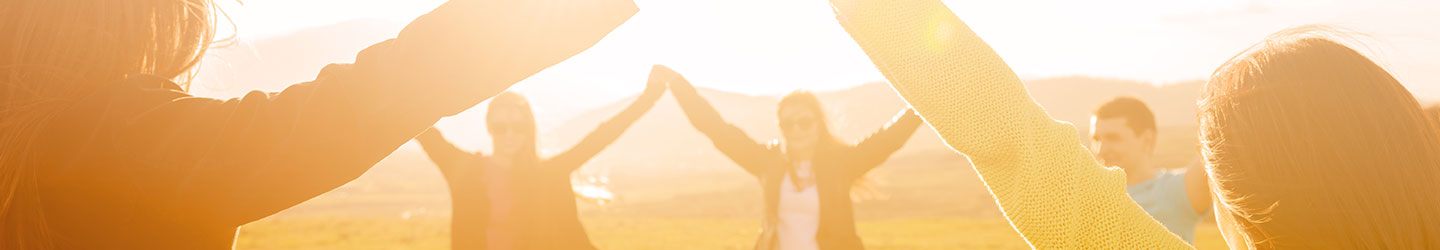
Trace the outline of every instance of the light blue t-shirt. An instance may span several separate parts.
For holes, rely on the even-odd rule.
[[[1196,224],[1200,219],[1202,214],[1196,212],[1191,205],[1187,195],[1185,184],[1185,172],[1158,170],[1155,178],[1138,184],[1129,186],[1127,192],[1135,202],[1141,206],[1145,211],[1162,224],[1170,231],[1190,243],[1194,242]]]

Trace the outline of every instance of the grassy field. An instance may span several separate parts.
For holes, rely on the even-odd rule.
[[[592,241],[602,250],[620,250],[751,249],[758,231],[761,205],[759,188],[753,178],[734,166],[686,167],[695,165],[682,160],[668,161],[673,167],[644,170],[635,165],[616,169],[638,169],[646,171],[616,171],[609,174],[616,200],[603,206],[585,202],[579,202],[580,214]],[[249,250],[286,249],[448,249],[450,205],[446,185],[422,153],[402,151],[384,161],[364,176],[348,185],[278,214],[242,227],[236,249]],[[1029,247],[1003,218],[989,193],[963,157],[946,150],[920,151],[899,154],[873,173],[883,197],[855,202],[855,216],[861,238],[870,250],[985,249],[1025,249]],[[1202,249],[1220,249],[1223,245],[1212,224],[1201,223],[1198,247]],[[672,169],[666,173],[654,169]]]
[[[443,217],[366,219],[317,217],[313,218],[273,218],[243,228],[237,250],[290,249],[448,249],[448,219]],[[754,219],[585,217],[584,220],[593,242],[601,249],[655,250],[750,249],[756,236],[758,223]],[[858,228],[869,250],[979,249],[1028,249],[1027,245],[1003,220],[952,218],[914,218],[858,222]],[[1197,244],[1200,249],[1223,249],[1223,243],[1211,224],[1202,224]]]

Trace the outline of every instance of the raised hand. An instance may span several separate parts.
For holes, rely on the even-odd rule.
[[[667,67],[662,65],[655,65],[652,69],[652,77],[660,77],[665,79],[669,83],[672,93],[678,91],[686,93],[691,93],[695,92],[695,89],[682,75]]]
[[[669,70],[661,65],[656,65],[652,66],[652,70],[648,78],[646,88],[641,95],[658,95],[663,94],[668,85],[670,76],[664,72]]]

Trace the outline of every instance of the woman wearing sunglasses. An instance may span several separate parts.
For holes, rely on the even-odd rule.
[[[495,97],[489,105],[486,120],[494,151],[489,155],[462,151],[444,139],[437,129],[432,128],[416,138],[427,154],[435,163],[448,183],[452,200],[452,249],[594,249],[578,217],[570,179],[571,173],[613,142],[629,127],[652,107],[665,91],[666,83],[652,71],[645,90],[633,103],[585,137],[574,147],[553,157],[541,158],[537,152],[537,138],[533,113],[528,101],[520,94],[505,92]]]
[[[763,229],[754,249],[809,250],[864,249],[854,227],[851,195],[852,187],[866,176],[869,171],[886,161],[890,155],[902,147],[923,121],[910,110],[905,110],[885,128],[854,145],[842,143],[830,132],[819,99],[810,92],[797,91],[782,98],[779,103],[778,118],[783,137],[779,144],[763,144],[751,138],[737,127],[724,121],[718,112],[679,74],[662,67],[657,70],[668,76],[672,93],[691,123],[711,140],[718,149],[746,171],[759,178],[765,201]]]

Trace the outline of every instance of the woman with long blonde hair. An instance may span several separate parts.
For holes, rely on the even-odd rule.
[[[1440,139],[1411,93],[1384,69],[1322,29],[1307,27],[1279,32],[1220,66],[1206,86],[1199,102],[1200,134],[1218,226],[1231,249],[1440,249],[1440,191]],[[1015,229],[1036,249],[1183,249],[1192,247],[1153,220],[1125,194],[1125,172],[1100,166],[1079,142],[1073,125],[1054,120],[1028,96],[1022,83],[997,54],[937,0],[831,0],[841,24],[897,90],[954,150],[967,155]]]
[[[239,226],[285,209],[349,182],[438,119],[465,110],[521,80],[590,47],[637,11],[629,0],[586,1],[451,1],[410,23],[397,37],[374,45],[359,53],[354,64],[327,66],[314,81],[294,85],[279,93],[251,92],[243,97],[225,100],[193,97],[185,93],[186,80],[212,43],[218,12],[210,0],[126,1],[67,0],[12,0],[0,5],[0,89],[0,249],[231,249]]]

